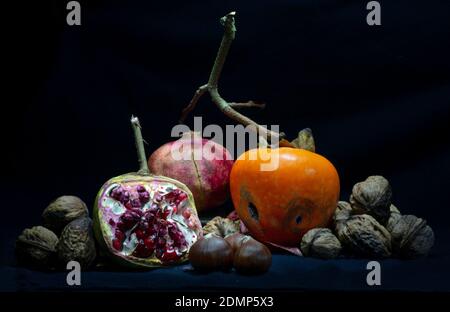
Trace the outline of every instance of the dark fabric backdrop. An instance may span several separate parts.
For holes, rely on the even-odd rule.
[[[237,10],[237,33],[220,80],[220,91],[226,99],[237,101],[252,99],[267,102],[265,111],[245,110],[248,115],[263,124],[278,124],[291,139],[303,127],[313,128],[318,151],[334,163],[341,177],[341,198],[347,200],[353,184],[375,173],[387,177],[392,185],[395,203],[402,212],[425,217],[436,232],[436,246],[430,259],[405,263],[406,273],[425,270],[424,278],[431,278],[425,289],[447,289],[449,250],[449,220],[448,179],[449,174],[450,68],[450,1],[382,1],[382,26],[369,27],[366,23],[366,1],[309,0],[253,1],[82,1],[82,25],[70,27],[65,24],[67,0],[29,3],[21,9],[21,20],[15,24],[12,45],[15,57],[9,61],[15,70],[11,78],[15,85],[12,98],[5,101],[11,126],[5,132],[3,195],[2,260],[11,276],[16,276],[12,251],[15,238],[23,228],[39,223],[41,212],[50,200],[62,194],[77,194],[91,205],[100,186],[109,178],[136,169],[137,164],[129,118],[132,113],[140,117],[148,153],[169,140],[171,127],[177,123],[180,112],[198,86],[206,82],[222,35],[218,18],[232,10]],[[205,97],[194,112],[208,123],[227,124],[231,122]],[[320,283],[320,277],[329,273],[316,272],[318,280],[300,285],[288,282],[287,287],[346,289],[341,283]],[[21,272],[21,285],[27,285],[34,272]],[[409,279],[402,276],[397,288],[410,287]],[[283,255],[275,267],[284,268]],[[223,277],[223,285],[229,285],[229,277]],[[416,290],[422,288],[419,283],[412,286]],[[232,286],[251,287],[245,283]],[[47,288],[58,287],[50,282]],[[302,270],[311,272],[306,264]],[[223,210],[231,209],[229,202]],[[349,283],[356,289],[361,285]]]

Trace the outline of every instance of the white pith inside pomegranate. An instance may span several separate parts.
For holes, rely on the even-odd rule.
[[[95,236],[101,247],[105,248],[107,253],[120,263],[127,266],[136,267],[156,267],[183,262],[187,259],[189,249],[202,235],[202,228],[197,213],[192,193],[184,184],[176,180],[162,176],[151,175],[148,170],[139,124],[137,118],[132,118],[132,123],[135,134],[141,168],[137,173],[131,173],[112,178],[103,185],[98,194],[95,202],[93,215]]]

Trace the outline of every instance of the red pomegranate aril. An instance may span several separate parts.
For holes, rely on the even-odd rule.
[[[119,220],[116,225],[117,229],[121,230],[122,231],[126,231],[128,229],[126,224],[122,221]]]
[[[191,213],[190,209],[186,208],[188,209],[185,209],[182,213],[183,217],[187,219],[189,219],[191,215]]]
[[[150,222],[148,223],[152,223],[155,219],[155,216],[153,212],[149,211],[145,213],[144,217],[145,221]]]
[[[126,191],[123,191],[121,195],[120,200],[122,203],[123,204],[124,204],[130,200],[130,196],[129,192],[125,190]]]
[[[140,214],[134,211],[130,210],[126,212],[121,216],[121,220],[124,222],[133,222],[135,223],[139,221],[141,216],[140,215]]]
[[[149,237],[144,239],[144,243],[147,248],[151,250],[154,250],[155,246],[154,236],[153,238],[151,237]]]
[[[168,231],[166,227],[161,227],[158,231],[158,236],[163,237],[168,234]]]
[[[116,229],[115,232],[115,238],[121,241],[123,241],[125,238],[125,234],[121,231],[118,229]]]
[[[146,230],[149,228],[149,223],[145,221],[144,222],[140,222],[138,226],[138,229],[145,231]]]
[[[176,260],[180,257],[179,256],[173,248],[172,250],[168,250],[161,255],[161,260],[165,262],[175,261]]]
[[[186,193],[180,193],[178,197],[178,199],[180,202],[186,199],[188,198],[186,197],[188,197]]]
[[[130,201],[129,201],[124,204],[124,205],[126,209],[130,209],[129,210],[133,208],[133,207]]]
[[[155,194],[154,201],[157,202],[161,202],[162,198],[163,197],[159,194]]]
[[[141,207],[141,203],[139,199],[135,198],[134,197],[131,201],[131,206],[134,208],[139,208]]]
[[[114,226],[116,224],[114,220],[112,218],[109,220],[109,224],[112,226]]]
[[[156,246],[159,248],[164,248],[166,244],[166,239],[162,237],[158,237],[158,239],[156,243]]]
[[[153,213],[156,213],[159,209],[158,205],[156,203],[152,203],[154,204],[151,204],[148,210],[149,211]]]
[[[144,186],[140,185],[139,184],[136,188],[136,191],[140,193],[145,192],[146,192],[146,190]]]
[[[116,238],[112,240],[112,244],[113,248],[119,251],[123,250],[122,249],[122,241]]]
[[[170,236],[177,248],[178,247],[182,247],[185,243],[186,242],[181,232],[177,231],[171,231],[173,232],[169,233]]]
[[[170,213],[169,209],[166,209],[160,212],[160,217],[163,219],[167,219],[167,218],[170,214]]]
[[[140,239],[144,239],[146,235],[145,231],[141,230],[142,229],[137,229],[135,232],[137,238]]]
[[[149,193],[145,191],[146,192],[139,193],[139,198],[142,203],[146,203],[148,202],[150,198],[150,194]]]
[[[117,187],[113,189],[110,193],[110,197],[114,198],[116,200],[120,201],[120,200],[122,196],[123,189],[121,187]]]
[[[149,250],[144,243],[144,241],[140,239],[139,243],[133,253],[136,256],[140,258],[146,258],[150,257],[153,252],[153,250]]]

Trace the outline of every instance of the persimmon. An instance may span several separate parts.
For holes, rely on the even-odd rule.
[[[299,246],[302,237],[308,230],[318,227],[326,227],[330,222],[338,201],[340,186],[338,173],[332,163],[322,156],[304,149],[284,147],[274,149],[264,148],[252,149],[242,154],[233,165],[230,177],[230,188],[233,203],[237,213],[254,237],[263,242],[268,242],[284,246]],[[266,171],[262,170],[263,166],[270,162],[277,164],[276,170]]]

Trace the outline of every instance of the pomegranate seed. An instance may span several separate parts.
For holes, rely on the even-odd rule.
[[[178,199],[180,202],[186,199],[188,198],[186,197],[188,197],[186,193],[181,193],[180,195],[179,193]]]
[[[155,242],[153,238],[149,237],[147,238],[145,238],[144,241],[145,246],[150,250],[154,250],[155,246]]]
[[[121,241],[122,242],[125,238],[125,234],[121,231],[118,229],[116,229],[115,234],[115,238]]]
[[[144,216],[145,220],[150,223],[152,223],[155,219],[155,217],[153,213],[151,212],[147,212]]]
[[[123,190],[120,186],[115,188],[110,192],[110,197],[111,197],[117,200],[121,200],[120,199],[122,195]]]
[[[147,258],[152,255],[153,250],[149,250],[144,243],[143,240],[140,240],[139,243],[133,253],[136,256],[142,258]]]
[[[112,242],[113,248],[119,251],[123,250],[122,249],[122,242],[118,239],[113,239]]]
[[[164,237],[159,237],[156,244],[158,246],[156,247],[163,248],[166,246],[166,239],[162,238]]]
[[[138,226],[139,229],[144,231],[148,229],[149,227],[149,223],[145,221],[144,222],[140,222]]]
[[[158,232],[158,236],[164,237],[163,236],[167,235],[168,231],[167,228],[163,227],[161,227]]]
[[[124,204],[129,201],[130,197],[130,195],[128,191],[123,191],[122,195],[121,193],[120,201]]]
[[[112,226],[116,225],[115,224],[115,222],[112,218],[109,220],[109,224]]]
[[[139,193],[139,198],[141,202],[145,203],[149,201],[150,197],[149,193],[145,191],[146,192]]]
[[[142,209],[138,208],[132,208],[131,211],[133,214],[140,218],[144,215],[144,211],[143,213]]]
[[[182,212],[183,217],[187,219],[189,219],[191,215],[191,210],[188,208],[186,209]]]
[[[137,229],[135,232],[137,238],[140,239],[144,239],[146,234],[145,231],[141,230],[142,229]]]
[[[131,200],[131,206],[135,208],[139,208],[141,207],[141,203],[139,199],[135,198]]]
[[[162,200],[162,196],[160,194],[156,194],[153,199],[154,199],[155,202],[160,202]]]
[[[167,217],[168,217],[170,213],[169,209],[165,209],[163,212],[162,210],[160,215],[162,219],[167,219]]]
[[[118,221],[116,227],[117,225],[117,228],[123,231],[127,229],[127,227],[125,223],[121,221]]]
[[[129,201],[124,204],[124,205],[126,209],[132,209],[133,206],[132,205]]]
[[[167,262],[174,261],[178,259],[179,257],[175,250],[168,250],[162,254],[161,259],[162,261]]]
[[[141,193],[142,192],[146,192],[146,190],[144,186],[140,185],[139,184],[136,188],[137,192]]]
[[[159,210],[159,209],[158,205],[153,203],[150,207],[149,210],[150,212],[155,213]]]

